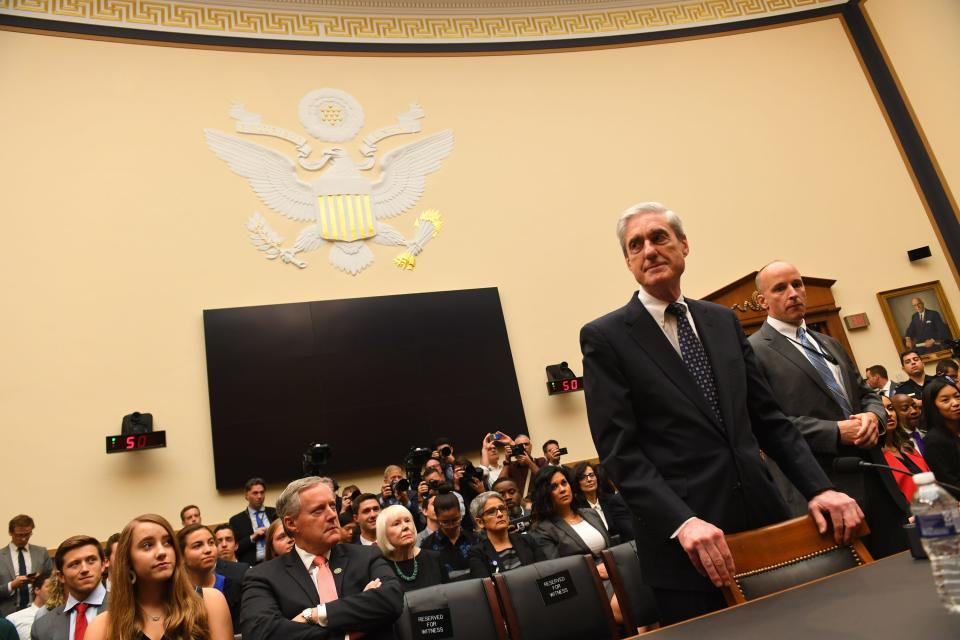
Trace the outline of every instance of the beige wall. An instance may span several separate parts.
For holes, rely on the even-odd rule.
[[[849,337],[859,363],[895,365],[896,355],[874,294],[881,290],[939,278],[956,310],[960,298],[916,192],[840,23],[832,19],[777,29],[682,42],[597,51],[514,56],[402,58],[275,55],[154,47],[0,32],[0,130],[5,240],[0,258],[4,281],[0,418],[6,460],[28,451],[16,474],[21,491],[4,491],[0,514],[31,512],[38,520],[37,542],[51,545],[80,530],[104,537],[138,513],[152,509],[174,519],[182,504],[197,502],[207,521],[223,520],[243,505],[238,493],[218,494],[214,488],[201,314],[202,309],[487,286],[499,286],[528,422],[535,443],[557,436],[575,458],[594,456],[582,396],[546,397],[543,365],[566,358],[579,371],[578,329],[584,322],[625,303],[635,287],[619,253],[612,228],[619,211],[639,200],[660,199],[684,216],[691,243],[684,293],[701,297],[776,257],[794,260],[808,275],[836,278],[835,295],[844,313],[867,311],[873,325]],[[312,264],[304,271],[267,261],[247,243],[242,224],[253,211],[261,211],[288,240],[301,228],[264,208],[245,184],[204,146],[202,128],[230,129],[227,109],[235,99],[276,125],[297,129],[296,104],[307,91],[324,86],[346,89],[366,108],[366,131],[385,125],[415,100],[426,109],[425,131],[453,128],[457,147],[440,172],[430,177],[420,206],[440,208],[447,222],[411,274],[389,264],[397,249],[373,246],[378,262],[356,279],[330,269],[322,252],[306,255]],[[102,437],[118,430],[120,415],[149,409],[169,435],[168,449],[106,457]],[[928,243],[935,257],[911,267],[904,251]],[[406,214],[396,225],[409,235],[414,215]],[[62,496],[82,484],[84,497],[67,501]],[[289,144],[267,142],[289,153]]]
[[[960,3],[953,0],[867,0],[864,4],[865,12],[872,22],[892,66],[929,142],[932,151],[939,163],[944,177],[955,198],[960,188],[960,129],[957,125],[960,116]]]

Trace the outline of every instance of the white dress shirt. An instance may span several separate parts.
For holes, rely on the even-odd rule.
[[[801,320],[800,325],[793,325],[769,316],[765,321],[779,333],[789,340],[791,345],[803,355],[812,364],[812,359],[818,357],[799,344],[798,330],[802,327],[806,332],[806,337],[814,348],[821,354],[827,353],[805,326],[805,321]],[[834,358],[829,353],[827,358],[821,359],[831,372],[840,389],[847,393],[839,366],[830,361]]]
[[[650,314],[661,329],[677,353],[681,355],[677,326],[677,318],[672,314],[665,313],[669,303],[658,299],[649,294],[641,287],[638,292],[638,299]],[[684,306],[688,311],[686,316],[693,332],[699,340],[699,335],[693,318],[682,294],[675,302]]]
[[[294,549],[306,568],[313,584],[316,588],[319,567],[313,563],[316,555],[308,552],[295,545]],[[320,604],[316,607],[317,611],[317,624],[326,628],[328,622],[326,613],[325,604]],[[330,549],[324,555],[328,562],[330,557]],[[320,597],[319,588],[317,588],[318,598]]]
[[[106,590],[102,583],[98,583],[96,588],[82,602],[89,605],[85,613],[88,625],[97,616],[106,596]],[[69,595],[64,606],[64,612],[69,614],[69,633],[68,640],[74,640],[74,635],[76,623],[76,611],[75,606],[81,602],[72,595]]]
[[[37,613],[40,608],[32,602],[27,608],[14,612],[5,618],[12,623],[16,628],[20,640],[30,640],[30,633]]]
[[[265,560],[265,545],[261,548],[259,542],[265,538],[262,538],[254,542],[256,551],[256,558],[258,562]],[[248,506],[248,514],[254,531],[261,527],[257,523],[256,514],[259,512],[255,510]],[[267,527],[269,525],[270,521],[265,509],[261,508],[260,512]]]

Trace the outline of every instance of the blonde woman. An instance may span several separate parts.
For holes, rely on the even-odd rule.
[[[377,517],[376,526],[377,544],[394,573],[398,578],[403,591],[406,592],[447,582],[442,566],[439,553],[417,547],[415,543],[416,530],[410,510],[401,505],[394,505],[383,509]]]
[[[116,552],[115,564],[111,568],[110,610],[97,616],[86,631],[85,640],[233,640],[233,631],[228,606],[222,594],[214,589],[203,587],[201,595],[195,592],[183,563],[172,528],[167,520],[156,514],[145,514],[134,519],[122,531]]]

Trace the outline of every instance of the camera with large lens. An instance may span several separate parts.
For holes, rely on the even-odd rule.
[[[523,444],[515,444],[510,447],[511,455],[515,457],[517,456],[526,455],[526,450]]]
[[[405,492],[409,490],[411,484],[408,479],[402,478],[395,481],[391,482],[390,486],[394,497],[397,497],[399,493]]]
[[[452,455],[453,449],[449,446],[445,445],[438,450],[439,454],[440,454],[441,458],[446,458]]]
[[[470,478],[474,477],[483,480],[484,476],[484,470],[480,468],[474,466],[468,459],[463,466],[464,472],[464,478]]]
[[[325,443],[310,443],[307,449],[302,456],[302,468],[304,476],[321,476],[326,475],[326,468],[329,462],[332,453],[330,445]]]
[[[410,485],[418,487],[422,480],[422,467],[431,457],[432,453],[431,449],[424,447],[412,447],[405,456],[404,461],[404,467],[406,472],[408,484],[408,489]]]

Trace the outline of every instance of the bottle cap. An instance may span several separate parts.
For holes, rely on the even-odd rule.
[[[935,483],[935,478],[933,472],[921,472],[923,473],[918,473],[913,476],[913,480],[916,485],[924,485],[928,484]]]

